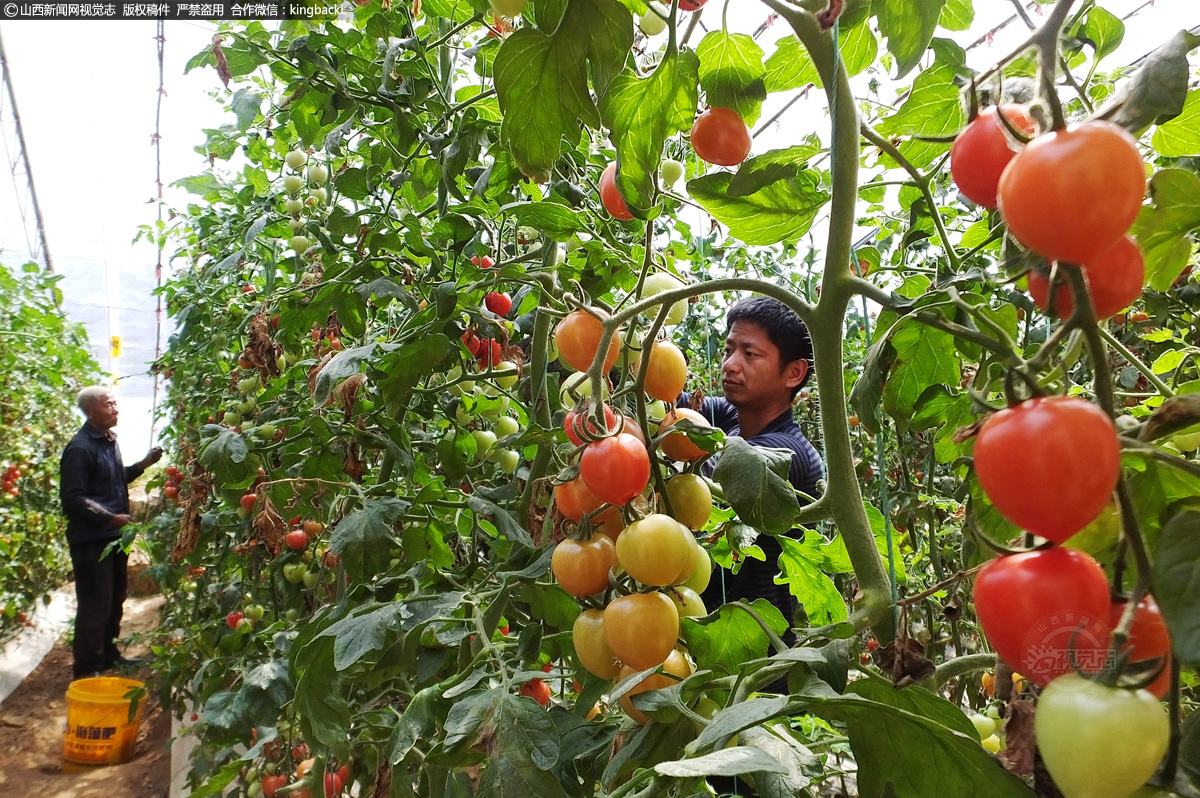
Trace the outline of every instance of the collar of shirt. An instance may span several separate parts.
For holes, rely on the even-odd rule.
[[[769,423],[760,431],[759,435],[780,432],[792,428],[800,429],[792,414],[790,407]]]
[[[111,429],[106,432],[102,432],[92,425],[90,421],[85,422],[84,429],[91,438],[96,439],[102,439],[112,442],[116,442],[116,435]]]

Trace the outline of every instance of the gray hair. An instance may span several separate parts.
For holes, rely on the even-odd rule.
[[[104,398],[111,395],[111,391],[108,387],[92,385],[84,388],[77,394],[77,405],[80,410],[86,414],[92,409],[102,402]]]

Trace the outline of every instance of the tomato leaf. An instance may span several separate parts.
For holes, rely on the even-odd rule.
[[[1190,510],[1174,516],[1162,529],[1156,554],[1153,582],[1157,599],[1170,632],[1174,653],[1185,666],[1193,668],[1200,664],[1200,597],[1193,588],[1200,575],[1200,511]]]
[[[331,551],[342,558],[343,566],[354,582],[367,581],[376,574],[386,570],[395,541],[393,535],[393,524],[408,509],[409,503],[398,499],[367,500],[361,508],[343,518],[334,529],[330,546]]]
[[[734,606],[726,604],[721,606],[718,611],[702,618],[681,618],[681,632],[688,645],[688,649],[696,661],[698,669],[714,669],[720,672],[733,672],[745,661],[766,657],[770,641],[765,631],[750,615]],[[787,630],[788,624],[778,609],[765,599],[757,599],[750,606],[776,634],[781,635]]]
[[[780,150],[775,150],[750,158],[741,165],[729,184],[727,194],[731,197],[741,197],[748,196],[777,181],[797,178],[813,156],[823,151],[819,139],[814,135],[809,135],[802,144]]]
[[[699,61],[699,80],[709,107],[727,107],[737,111],[750,126],[758,119],[766,92],[764,81],[766,71],[763,62],[764,53],[751,36],[744,34],[732,34],[723,29],[709,32],[700,42],[696,51]]]
[[[375,352],[376,344],[367,345],[344,350],[340,352],[330,360],[318,374],[314,386],[314,403],[319,407],[324,405],[329,399],[334,387],[343,380],[359,372],[362,364],[366,360]]]
[[[967,121],[953,67],[938,63],[918,74],[908,97],[896,113],[881,119],[877,127],[879,133],[888,137],[911,136],[940,137],[956,135]],[[949,150],[949,144],[910,139],[901,143],[898,149],[902,155],[919,168],[927,167],[938,157]]]
[[[734,776],[753,772],[786,773],[787,769],[769,754],[758,748],[746,746],[736,746],[694,758],[660,763],[654,768],[659,774],[678,778],[690,778],[706,776]]]
[[[799,504],[794,490],[787,479],[792,460],[791,451],[755,446],[736,436],[729,436],[713,472],[713,479],[721,484],[725,498],[734,509],[742,521],[762,531],[776,535],[783,535],[792,528],[799,513]]]
[[[1112,99],[1096,112],[1096,117],[1107,119],[1137,134],[1152,124],[1162,124],[1179,115],[1184,108],[1191,69],[1188,60],[1188,53],[1200,45],[1200,35],[1181,30],[1168,42],[1146,56],[1140,68],[1121,88]]]
[[[939,15],[938,24],[945,29],[953,31],[965,31],[969,29],[974,18],[974,11],[971,0],[948,0]]]
[[[497,213],[510,213],[519,225],[528,225],[542,232],[555,241],[564,241],[585,228],[585,224],[579,213],[555,202],[522,202],[502,206]]]
[[[551,798],[565,795],[562,784],[550,771],[559,759],[558,732],[549,714],[533,700],[502,693],[495,700],[492,721],[495,728],[494,748],[484,769],[479,787],[479,794],[500,796],[545,796]]]
[[[730,185],[734,176],[727,172],[716,172],[688,181],[687,188],[690,196],[721,222],[729,227],[730,235],[752,245],[767,245],[795,242],[810,229],[817,212],[829,201],[829,194],[821,188],[821,179],[814,170],[805,170],[793,178],[774,182],[749,195],[739,196],[730,193]]]
[[[390,603],[386,604],[370,603],[354,609],[351,614],[322,631],[318,637],[334,637],[333,663],[335,670],[342,671],[363,660],[370,653],[383,650],[392,641],[399,626],[400,609],[403,605]]]
[[[1144,255],[1148,284],[1156,290],[1166,291],[1189,262],[1194,245],[1191,233],[1200,227],[1200,177],[1188,170],[1179,168],[1166,168],[1156,173],[1150,181],[1150,193],[1153,203],[1153,207],[1144,207],[1135,223],[1133,232]]]
[[[774,52],[765,61],[764,85],[768,92],[792,91],[801,88],[810,83],[820,86],[820,79],[815,66],[807,51],[795,36],[790,35],[777,41]]]
[[[933,35],[946,0],[873,0],[872,9],[877,18],[880,31],[887,40],[888,51],[896,58],[897,73],[895,78],[902,78],[918,65]]]
[[[821,570],[822,559],[817,541],[819,533],[810,530],[806,532],[804,544],[786,536],[777,537],[783,551],[778,559],[782,574],[775,577],[776,584],[787,584],[791,593],[803,606],[811,621],[818,624],[826,624],[844,620],[848,617],[845,602],[829,576]]]
[[[958,359],[955,354],[955,339],[950,334],[914,323],[900,325],[890,340],[896,352],[896,362],[892,368],[883,393],[884,406],[901,430],[905,430],[915,411],[916,402],[928,387],[939,384],[958,385],[961,377]]]
[[[534,542],[530,534],[511,513],[476,493],[468,499],[468,507],[479,516],[491,521],[503,536],[517,545],[526,547],[533,548]]]
[[[1152,135],[1152,145],[1160,154],[1171,157],[1178,157],[1200,154],[1200,89],[1189,92],[1180,115],[1159,125]]]
[[[1110,12],[1098,6],[1094,6],[1088,10],[1083,22],[1073,34],[1091,46],[1095,53],[1094,60],[1098,62],[1114,52],[1120,45],[1123,40],[1125,32],[1124,22]]]
[[[618,75],[600,99],[600,112],[616,150],[618,167],[616,180],[619,191],[632,212],[642,215],[653,204],[654,178],[661,160],[663,147],[668,137],[691,126],[696,114],[699,61],[694,51],[685,50],[664,57],[649,77],[640,78],[630,70]]]
[[[435,730],[437,719],[441,714],[441,686],[436,684],[425,688],[415,694],[393,728],[389,742],[389,760],[392,765],[397,765],[402,761],[418,740]]]
[[[624,63],[635,36],[631,13],[616,0],[570,0],[562,20],[552,35],[530,25],[515,32],[502,45],[494,60],[496,90],[503,119],[500,138],[511,150],[521,170],[540,182],[548,179],[560,153],[563,139],[573,146],[580,142],[581,122],[593,128],[600,125],[600,115],[587,86],[589,64],[599,92],[603,90]]]

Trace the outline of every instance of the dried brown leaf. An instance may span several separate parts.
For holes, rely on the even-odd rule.
[[[266,546],[273,557],[283,549],[287,528],[286,523],[276,510],[269,497],[264,494],[261,498],[262,510],[253,518],[253,526],[257,536]]]
[[[917,640],[908,638],[894,640],[877,652],[877,661],[881,669],[890,674],[896,687],[898,688],[921,682],[931,677],[936,669],[934,663],[925,656],[925,649]]]
[[[357,482],[361,482],[366,464],[361,458],[360,449],[359,444],[355,441],[351,441],[347,447],[347,451],[343,466],[343,472],[349,476]]]
[[[1036,748],[1036,741],[1034,731],[1034,706],[1030,701],[1016,700],[1008,704],[1004,725],[1006,748],[998,756],[1006,769],[1017,775],[1025,775],[1033,772]]]
[[[218,74],[224,85],[227,89],[232,76],[226,58],[221,47],[222,37],[219,35],[214,35],[212,43],[211,50],[214,56],[215,64]]]

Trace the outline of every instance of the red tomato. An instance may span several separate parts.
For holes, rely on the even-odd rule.
[[[533,679],[525,684],[520,688],[519,695],[523,697],[530,697],[544,707],[550,703],[551,697],[551,692],[547,683],[541,679]]]
[[[664,455],[674,460],[683,461],[691,461],[699,458],[706,453],[681,433],[673,433],[663,438],[660,444],[660,448]],[[701,414],[688,408],[676,408],[667,413],[659,428],[660,433],[664,432],[681,419],[686,419],[702,426],[711,426]]]
[[[344,780],[338,773],[326,772],[324,781],[325,789],[325,794],[327,798],[340,794],[343,786]]]
[[[285,539],[286,545],[293,550],[301,550],[305,548],[309,542],[309,538],[302,529],[294,529],[286,534]]]
[[[650,460],[645,445],[635,437],[626,432],[590,443],[584,450],[580,460],[580,474],[588,488],[601,500],[612,505],[623,505],[642,492],[648,484],[650,477]]]
[[[674,402],[682,392],[686,384],[687,372],[687,364],[683,352],[674,344],[668,341],[654,341],[650,348],[649,360],[644,387],[646,393],[655,399],[670,403]]]
[[[1079,264],[1092,262],[1113,246],[1129,229],[1138,214],[1145,196],[1146,168],[1135,139],[1121,127],[1098,119],[1035,138],[1006,166],[998,185],[998,206],[1014,239],[1045,258]]]
[[[262,792],[265,798],[275,798],[276,792],[281,788],[286,785],[288,781],[288,777],[282,773],[275,775],[268,775],[262,778]]]
[[[464,332],[461,337],[463,343],[471,354],[473,356],[478,356],[482,345],[480,339],[475,335],[469,332]]]
[[[1145,277],[1144,259],[1136,242],[1130,236],[1124,236],[1112,247],[1097,259],[1083,266],[1097,317],[1101,320],[1109,318],[1127,307],[1141,295]],[[1027,273],[1029,292],[1035,303],[1044,313],[1049,309],[1049,278],[1036,271]],[[1072,314],[1075,305],[1068,285],[1062,283],[1055,293],[1055,317],[1066,318]]]
[[[683,11],[689,11],[687,12],[695,11],[702,7],[709,0],[680,0],[679,5],[679,9]]]
[[[252,512],[257,501],[257,494],[253,493],[247,493],[242,495],[239,501],[241,509],[245,512],[248,513]]]
[[[330,349],[336,351],[340,351],[343,347],[343,345],[339,338],[335,337],[330,337],[328,341],[328,345]]]
[[[706,110],[697,117],[691,130],[691,141],[693,149],[699,157],[709,163],[724,166],[734,166],[743,162],[749,154],[752,144],[750,132],[741,116],[733,109],[717,107]]]
[[[474,265],[486,269],[494,268],[495,263],[494,259],[486,255],[481,258],[478,256],[472,257],[471,261]]]
[[[602,434],[591,420],[590,410],[587,417],[581,420],[577,410],[573,410],[567,414],[563,425],[568,438],[576,447],[585,443],[579,433],[582,431],[591,436]],[[615,429],[618,423],[616,415],[608,405],[604,403],[603,410],[608,429]]]
[[[245,615],[240,611],[234,611],[226,615],[226,624],[232,629],[236,629],[239,623]]]
[[[571,481],[555,486],[554,491],[554,500],[560,511],[566,518],[577,521],[581,520],[583,516],[598,509],[604,502],[593,493],[584,482],[582,478],[578,477]]]
[[[1162,672],[1146,689],[1160,699],[1165,696],[1169,688],[1171,676],[1171,664],[1169,660],[1171,649],[1171,641],[1159,608],[1153,596],[1147,594],[1139,603],[1129,630],[1129,637],[1126,647],[1130,654],[1129,661],[1134,662],[1163,658],[1169,658],[1163,664]],[[1127,603],[1123,598],[1112,602],[1109,624],[1114,630],[1119,623]]]
[[[337,770],[337,774],[344,784],[348,782],[350,777],[350,770],[348,765],[343,765]]]
[[[487,368],[490,366],[499,364],[503,359],[503,353],[501,343],[494,339],[483,339],[480,344],[480,348],[477,354],[477,359],[481,368]]]
[[[555,328],[554,339],[559,351],[561,360],[576,371],[585,371],[590,367],[599,347],[602,331],[602,321],[584,310],[575,310],[568,314]],[[614,333],[604,363],[605,372],[610,370],[615,363],[619,354],[619,344],[618,337]]]
[[[679,632],[679,618],[677,608],[670,598],[660,592],[630,594],[613,599],[604,610],[603,625],[603,636],[613,654],[624,664],[638,671],[655,667],[663,662],[675,648]]]
[[[997,107],[991,106],[982,111],[957,137],[951,151],[950,169],[954,181],[962,194],[976,204],[993,209],[997,208],[997,187],[1003,170],[1016,154],[997,115]],[[1037,127],[1023,105],[1005,105],[1002,110],[1012,127],[1031,136]]]
[[[984,492],[1003,516],[1025,530],[1061,544],[1097,517],[1108,503],[1119,477],[1120,447],[1113,421],[1097,406],[1080,398],[1064,397],[1035,398],[993,414],[984,421],[976,438],[974,453],[976,473]]]
[[[506,293],[489,292],[485,297],[484,303],[486,308],[493,313],[502,317],[507,316],[512,307],[512,298]]]
[[[177,499],[179,491],[178,487],[174,485],[169,485],[164,488],[163,492],[165,497],[173,501]]]
[[[595,534],[587,542],[566,538],[556,546],[552,556],[552,570],[556,580],[568,593],[577,598],[587,597],[603,591],[609,584],[609,572],[617,562],[616,550],[611,540],[603,534]]]
[[[599,183],[599,188],[601,201],[608,213],[615,219],[624,221],[634,219],[633,215],[629,210],[616,184],[616,174],[617,166],[615,162],[609,164],[602,174]]]
[[[1002,659],[1027,678],[1042,686],[1072,670],[1068,656],[1073,634],[1077,662],[1085,669],[1096,669],[1104,663],[1108,653],[1110,597],[1106,576],[1100,565],[1086,553],[1073,549],[1054,547],[994,558],[984,565],[976,577],[974,599],[981,626],[989,642]]]

